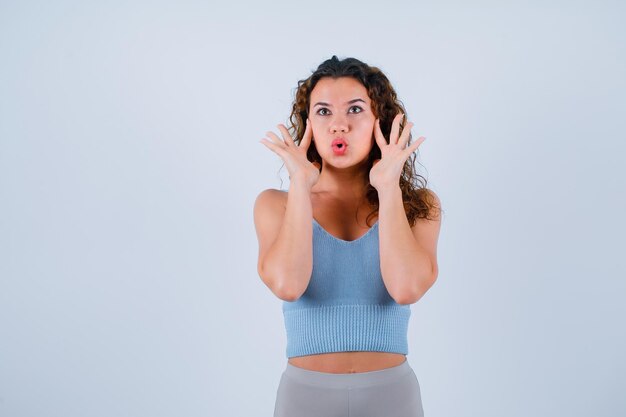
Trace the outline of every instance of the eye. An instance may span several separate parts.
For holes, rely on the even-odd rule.
[[[315,113],[320,114],[321,111],[328,111],[328,109],[323,107],[321,108]],[[324,115],[326,114],[322,114],[320,115]]]
[[[351,109],[357,109],[360,111],[356,112],[357,114],[362,112],[364,110],[359,106],[352,106]]]

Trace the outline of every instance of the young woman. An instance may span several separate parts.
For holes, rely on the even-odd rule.
[[[415,184],[418,178],[413,169],[414,153],[425,138],[410,143],[412,122],[406,122],[404,109],[388,79],[381,71],[354,58],[339,59],[335,56],[321,64],[308,79],[299,80],[290,120],[295,139],[284,125],[278,125],[283,140],[271,131],[260,141],[283,160],[289,172],[290,184],[288,192],[272,189],[262,191],[254,203],[254,221],[259,243],[258,273],[265,284],[282,300],[287,340],[287,363],[278,386],[274,417],[373,416],[423,416],[420,387],[416,375],[407,361],[407,331],[411,304],[417,302],[434,283],[438,274],[436,249],[442,213],[439,198],[423,184]]]

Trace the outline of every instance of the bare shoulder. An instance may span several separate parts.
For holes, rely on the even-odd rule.
[[[427,202],[431,206],[431,210],[428,216],[436,219],[436,221],[441,221],[441,216],[442,210],[441,201],[437,194],[431,189],[423,189],[423,191],[426,195]]]
[[[436,254],[436,247],[441,227],[442,211],[441,201],[435,192],[429,189],[426,189],[422,192],[426,192],[428,203],[431,208],[428,218],[420,218],[416,219],[412,230],[415,238],[421,246],[427,249],[435,258]]]
[[[441,204],[440,199],[434,191],[430,189],[428,189],[428,193],[434,198],[438,206],[439,205]]]
[[[286,208],[286,195],[288,194],[283,191],[275,189],[265,189],[259,193],[255,201],[254,208],[254,217],[255,225],[266,220],[267,217],[274,217],[279,214],[283,215]]]

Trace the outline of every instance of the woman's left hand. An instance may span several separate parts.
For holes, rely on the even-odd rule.
[[[391,187],[398,187],[403,168],[406,161],[425,139],[425,137],[420,137],[408,147],[405,148],[409,138],[410,131],[414,123],[408,121],[403,130],[402,134],[399,138],[400,122],[402,118],[402,113],[398,113],[393,122],[390,134],[390,140],[388,145],[380,128],[380,120],[376,118],[374,129],[374,133],[375,139],[381,151],[381,159],[375,160],[369,174],[370,184],[379,191]]]

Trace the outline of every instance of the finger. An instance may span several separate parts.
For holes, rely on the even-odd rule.
[[[287,129],[283,124],[276,125],[282,133],[284,139],[287,145],[297,147],[294,142],[293,139]]]
[[[280,146],[286,146],[286,145],[274,132],[270,131],[269,131],[265,134],[271,139],[272,143],[273,143]]]
[[[387,144],[381,129],[380,126],[380,119],[376,119],[374,129],[374,134],[376,142],[381,150],[384,149],[384,148]]]
[[[312,128],[310,122],[310,121],[307,117],[305,131],[302,138],[300,142],[301,146],[305,148],[303,149],[307,149],[310,145],[312,136]]]
[[[396,116],[393,121],[391,130],[390,135],[390,144],[396,144],[398,141],[398,136],[399,132],[400,122],[402,119],[403,114],[400,111]]]
[[[424,142],[426,138],[424,137],[419,137],[416,141],[410,144],[406,149],[407,153],[407,157],[411,154]]]
[[[262,143],[271,150],[279,156],[280,156],[284,161],[287,156],[284,147],[275,143],[271,141],[266,138],[262,138],[260,142]]]
[[[408,141],[410,136],[411,130],[414,124],[412,122],[408,122],[404,127],[401,135],[397,143],[401,146],[402,150],[406,145]]]

